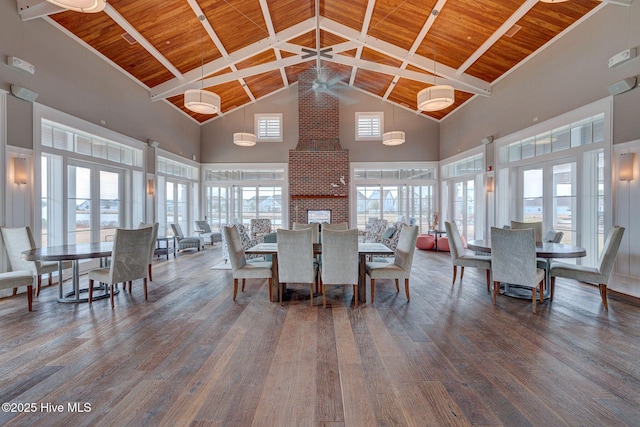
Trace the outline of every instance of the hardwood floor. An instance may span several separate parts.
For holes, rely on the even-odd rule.
[[[423,426],[427,425],[586,426],[640,425],[640,300],[610,292],[608,313],[603,309],[596,286],[558,279],[554,301],[538,306],[538,314],[531,314],[530,300],[500,296],[495,308],[487,291],[484,273],[467,267],[463,281],[451,286],[451,263],[448,253],[416,251],[411,279],[411,303],[407,303],[404,292],[396,293],[393,280],[376,283],[376,302],[353,307],[350,287],[329,288],[327,309],[322,308],[322,295],[315,296],[315,308],[308,307],[308,288],[293,286],[284,307],[268,301],[267,280],[247,280],[246,291],[233,303],[231,270],[209,270],[220,256],[220,245],[200,252],[180,252],[176,258],[155,260],[148,302],[144,300],[141,280],[133,283],[133,294],[119,292],[112,311],[108,299],[80,305],[56,303],[57,287],[45,287],[29,314],[25,294],[0,300],[0,403],[35,404],[35,413],[0,412],[0,425],[24,425],[309,426]],[[67,405],[78,401],[84,412],[70,411]]]

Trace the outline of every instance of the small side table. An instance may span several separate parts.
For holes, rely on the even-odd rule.
[[[446,235],[447,234],[446,230],[429,230],[428,229],[427,234],[434,235],[435,237],[435,241],[434,250],[437,251],[438,251],[438,240],[442,235]]]
[[[158,256],[162,255],[166,255],[166,259],[168,260],[171,253],[173,253],[175,259],[176,253],[176,240],[175,236],[158,236],[156,239],[156,248],[154,251],[154,255]],[[160,242],[164,242],[164,246],[160,246]],[[171,244],[169,243],[171,240]]]

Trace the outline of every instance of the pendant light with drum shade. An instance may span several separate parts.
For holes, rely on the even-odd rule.
[[[60,7],[70,10],[78,12],[87,13],[96,13],[102,11],[106,6],[106,0],[47,0],[48,2]]]
[[[256,135],[252,133],[244,132],[237,132],[233,134],[233,143],[238,146],[249,147],[256,145]],[[247,130],[246,129],[246,107],[243,107],[243,111],[244,115],[243,120],[244,121],[243,125],[243,129]]]
[[[450,106],[455,102],[455,92],[453,87],[449,85],[437,85],[436,82],[437,75],[436,70],[437,61],[436,54],[437,52],[436,47],[437,37],[435,23],[435,19],[440,11],[435,9],[431,12],[434,17],[434,68],[433,72],[434,76],[434,85],[419,91],[417,97],[417,102],[418,108],[422,111],[436,111],[441,110]]]
[[[403,144],[405,141],[405,131],[395,131],[395,104],[393,107],[393,119],[392,121],[394,130],[390,132],[384,132],[383,137],[382,144],[389,146],[395,146]]]
[[[190,89],[185,91],[184,96],[184,107],[196,113],[211,115],[216,114],[220,112],[220,96],[214,93],[203,89],[204,81],[204,36],[202,36],[201,46],[202,46],[202,65],[201,89]],[[202,14],[198,18],[201,22],[206,18]]]

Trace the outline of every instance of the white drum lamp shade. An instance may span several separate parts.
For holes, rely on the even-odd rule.
[[[405,141],[405,131],[390,131],[392,132],[387,132],[383,134],[383,138],[382,143],[388,146],[395,146],[403,144]]]
[[[233,137],[233,141],[235,145],[248,147],[256,145],[256,137],[253,133],[237,132],[239,133],[234,133]]]
[[[94,13],[102,11],[106,6],[106,0],[46,0],[60,7],[74,11],[85,13]]]
[[[436,111],[441,110],[450,106],[454,103],[455,97],[454,87],[447,85],[436,85],[423,89],[419,93],[418,91],[417,100],[418,108],[422,111]]]
[[[197,113],[204,114],[210,114],[208,115],[217,114],[220,110],[220,97],[215,93],[202,89],[191,89],[184,92],[184,106],[188,109]]]

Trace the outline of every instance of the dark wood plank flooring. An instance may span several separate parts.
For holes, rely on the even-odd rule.
[[[353,306],[350,286],[330,288],[326,310],[319,295],[313,308],[308,307],[308,287],[291,286],[284,307],[269,302],[266,280],[247,281],[246,289],[233,303],[231,271],[209,269],[220,257],[220,245],[200,252],[180,252],[176,259],[154,261],[154,281],[149,283],[149,300],[144,300],[141,280],[134,283],[133,293],[119,292],[113,311],[107,299],[78,305],[56,303],[57,287],[44,288],[31,313],[27,311],[25,294],[0,300],[0,403],[36,404],[35,412],[0,412],[0,425],[27,426],[95,425],[238,426],[414,426],[436,425],[577,426],[640,426],[640,300],[611,292],[608,314],[603,308],[595,286],[558,279],[555,300],[541,305],[534,316],[529,300],[500,296],[495,308],[486,289],[484,272],[467,268],[463,281],[452,286],[450,254],[416,251],[411,280],[411,303],[407,303],[404,292],[396,293],[394,282],[378,282],[375,302]],[[69,411],[68,403],[90,404],[85,412]]]

